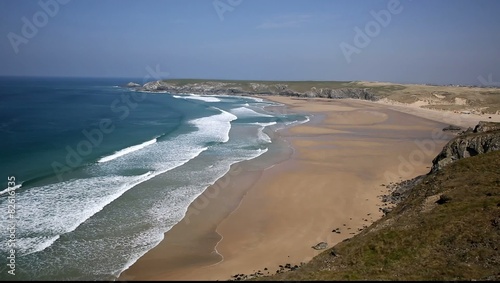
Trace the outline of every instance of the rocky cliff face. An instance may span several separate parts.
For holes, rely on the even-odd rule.
[[[330,98],[334,99],[339,98],[350,98],[368,100],[377,100],[378,98],[367,88],[341,88],[337,89],[323,88],[316,89],[314,86],[309,91],[303,92],[299,92],[290,88],[285,84],[266,84],[250,83],[250,89],[245,89],[232,83],[214,82],[191,83],[183,85],[179,85],[163,81],[153,81],[143,85],[141,89],[147,91],[166,91],[172,93],[210,94],[215,95],[227,94],[230,95],[276,95],[302,97],[311,97]]]
[[[374,94],[370,93],[369,89],[346,88],[338,89],[327,89],[323,88],[317,89],[313,87],[310,91],[306,93],[307,96],[327,98],[351,98],[367,100],[379,100]]]
[[[486,122],[480,122],[471,133],[467,132],[458,136],[445,145],[440,154],[433,160],[433,164],[431,172],[435,172],[447,165],[461,159],[493,151],[500,150],[500,123]]]

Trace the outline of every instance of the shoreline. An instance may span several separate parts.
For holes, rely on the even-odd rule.
[[[355,100],[330,100],[256,96],[265,99],[285,104],[288,112],[313,113],[311,121],[291,127],[276,133],[278,141],[281,137],[292,146],[289,156],[268,168],[255,170],[255,159],[234,164],[228,173],[207,189],[190,205],[183,220],[166,233],[163,241],[147,253],[121,274],[117,280],[204,280],[225,280],[237,273],[249,274],[265,268],[272,274],[279,264],[292,263],[292,266],[309,260],[320,252],[310,247],[324,240],[329,247],[356,234],[365,227],[381,217],[381,202],[377,197],[387,191],[379,186],[386,181],[379,175],[385,171],[398,172],[398,156],[408,156],[416,147],[412,145],[412,140],[404,136],[407,127],[413,127],[414,138],[428,139],[430,129],[441,129],[444,124],[394,110],[378,103]],[[426,157],[405,179],[425,173],[435,153]],[[436,142],[437,152],[451,136]],[[375,169],[366,162],[366,158],[377,162],[380,168]],[[402,128],[400,117],[409,120]],[[388,135],[381,135],[373,131],[374,127]],[[304,188],[315,188],[318,191],[304,192]],[[340,228],[342,233],[332,233],[331,229]],[[386,143],[392,139],[398,140],[394,145]],[[329,202],[338,201],[334,207],[329,207]],[[379,153],[370,152],[370,148],[377,148]],[[292,188],[286,192],[281,189],[285,186]],[[315,216],[317,221],[308,221]]]
[[[217,246],[224,238],[216,232],[217,224],[221,222],[239,207],[248,189],[257,181],[264,171],[289,159],[293,151],[289,144],[281,138],[279,134],[273,131],[273,145],[283,150],[272,153],[272,158],[268,160],[269,151],[255,158],[238,162],[231,165],[229,171],[211,185],[190,204],[182,220],[164,234],[164,239],[155,247],[147,252],[120,274],[116,280],[140,280],[134,275],[129,275],[132,271],[135,275],[137,269],[138,273],[142,274],[144,269],[148,270],[147,280],[162,280],[166,273],[176,274],[183,272],[185,262],[182,262],[182,258],[187,255],[198,260],[190,260],[187,266],[191,268],[200,268],[214,266],[223,261],[223,256],[217,252]],[[193,232],[198,233],[200,237],[185,237],[186,234],[193,234]],[[169,257],[163,257],[164,250],[169,252]],[[162,268],[163,263],[173,268]],[[206,211],[210,211],[210,217],[206,217]],[[239,187],[238,191],[230,189],[235,187]],[[196,245],[196,255],[192,251]],[[183,264],[178,264],[180,259]],[[166,237],[170,241],[165,241]],[[200,253],[204,254],[201,258]]]

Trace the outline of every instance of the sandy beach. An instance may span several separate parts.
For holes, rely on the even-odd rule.
[[[470,117],[462,118],[457,114],[437,115],[420,109],[357,100],[301,99],[285,97],[263,97],[288,105],[288,111],[313,114],[310,122],[274,133],[273,140],[278,143],[287,143],[288,147],[272,156],[272,160],[266,160],[267,152],[258,160],[250,160],[233,165],[227,174],[210,187],[191,204],[183,220],[166,233],[163,241],[156,247],[148,252],[120,276],[119,280],[228,280],[235,274],[248,274],[260,271],[264,274],[273,274],[283,264],[299,265],[311,259],[322,251],[310,248],[320,242],[327,242],[329,247],[356,234],[362,229],[382,216],[380,195],[388,193],[385,185],[395,181],[408,179],[427,173],[435,156],[452,136],[441,129],[448,125],[473,126],[478,122]]]

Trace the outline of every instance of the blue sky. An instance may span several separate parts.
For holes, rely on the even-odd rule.
[[[146,0],[140,1],[120,0],[67,0],[0,0],[0,75],[32,76],[143,77],[148,74],[145,68],[158,66],[172,78],[240,79],[263,80],[362,80],[421,83],[456,84],[479,84],[477,76],[500,78],[500,1],[494,0],[253,0]],[[370,43],[356,46],[356,26],[368,37]],[[379,12],[391,18],[383,22],[377,22],[371,12]],[[357,50],[346,57],[341,47],[342,43]],[[391,10],[387,7],[398,3],[398,9]],[[47,13],[40,3],[45,3],[50,8]],[[36,28],[36,32],[27,28],[30,23]],[[372,28],[371,35],[367,35],[367,26]]]

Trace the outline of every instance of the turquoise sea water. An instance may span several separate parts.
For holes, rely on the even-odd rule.
[[[2,256],[0,270],[0,279],[5,280],[107,280],[115,278],[142,255],[161,241],[165,232],[182,219],[189,204],[210,185],[225,174],[234,163],[255,158],[273,149],[272,131],[309,120],[303,115],[266,111],[265,107],[278,104],[248,97],[219,96],[138,92],[121,87],[131,79],[5,78],[0,78],[0,160],[1,184],[0,191],[1,227],[9,227],[15,223],[15,233],[2,228],[0,241]],[[15,219],[9,218],[8,205],[10,200],[7,179],[15,176]],[[16,276],[9,275],[10,243],[14,243]]]

